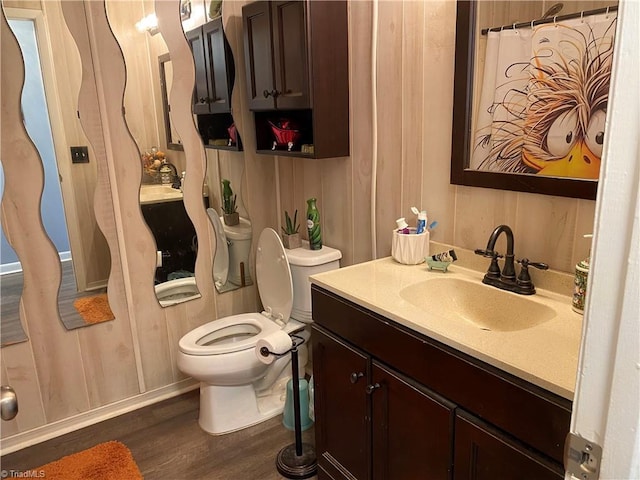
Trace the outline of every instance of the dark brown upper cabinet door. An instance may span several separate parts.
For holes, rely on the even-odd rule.
[[[205,51],[203,39],[202,28],[198,28],[185,34],[192,50],[195,64],[195,82],[193,98],[193,114],[205,114],[209,113],[209,97],[207,71],[206,66]]]
[[[225,37],[222,24],[222,17],[218,17],[203,26],[203,34],[205,58],[209,82],[208,88],[209,94],[209,111],[212,113],[224,113],[230,111],[230,91],[229,86],[232,82],[229,69],[233,68],[230,53],[227,49]],[[227,65],[227,58],[229,53],[229,65]]]
[[[270,27],[271,28],[269,1],[252,3],[243,7],[243,20],[245,51],[245,58],[247,78],[247,86],[250,110],[269,110],[275,108],[274,94],[275,86],[273,72],[273,58]]]
[[[272,33],[274,53],[274,69],[276,92],[276,105],[278,109],[301,109],[310,108],[309,81],[308,72],[306,13],[305,14],[306,2],[296,1],[273,1],[272,6]]]

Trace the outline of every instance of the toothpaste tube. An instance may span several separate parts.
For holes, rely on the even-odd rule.
[[[418,217],[416,230],[416,234],[420,234],[424,232],[426,228],[427,219],[427,215],[426,211],[423,210],[418,213]]]

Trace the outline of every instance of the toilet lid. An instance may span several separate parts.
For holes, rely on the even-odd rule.
[[[227,283],[229,267],[229,254],[227,240],[224,228],[216,211],[212,208],[208,208],[207,212],[216,234],[216,249],[213,261],[213,274],[214,282],[218,288],[219,288]]]
[[[271,314],[273,320],[280,319],[285,322],[289,320],[293,302],[293,288],[290,267],[279,235],[272,228],[265,228],[262,232],[259,239],[256,257],[256,275],[259,294],[265,311]]]

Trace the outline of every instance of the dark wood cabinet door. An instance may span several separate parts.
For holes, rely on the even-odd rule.
[[[316,451],[319,465],[331,477],[320,477],[339,479],[356,478],[362,480],[370,479],[370,425],[368,421],[369,402],[365,387],[367,386],[369,358],[336,338],[314,327],[312,335],[314,382]]]
[[[268,1],[261,1],[245,5],[242,10],[243,14],[243,21],[248,98],[249,98],[249,110],[266,110],[275,108],[275,97],[272,93],[275,89],[273,70],[273,56],[271,36],[271,12]]]
[[[297,109],[310,108],[308,54],[306,16],[306,2],[300,1],[272,1],[272,31],[274,63],[275,88],[277,92],[276,105],[277,109]]]
[[[463,412],[458,411],[455,422],[454,480],[556,480],[564,478],[560,464],[556,465],[508,437],[504,434],[470,415]]]
[[[203,40],[202,28],[198,28],[186,33],[186,37],[192,50],[195,64],[195,81],[193,97],[193,113],[198,114],[205,114],[209,113],[209,95],[205,51],[205,46]]]
[[[229,69],[233,69],[233,61],[225,37],[222,24],[222,17],[218,17],[203,26],[203,35],[205,60],[208,76],[208,89],[209,95],[208,104],[210,113],[222,113],[231,111],[230,102],[230,91],[229,86],[233,84],[233,75],[230,75]]]
[[[415,479],[448,480],[451,474],[452,460],[454,405],[375,361],[372,370],[372,384],[377,388],[372,392],[373,480],[398,480]]]

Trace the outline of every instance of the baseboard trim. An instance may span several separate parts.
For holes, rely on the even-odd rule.
[[[22,268],[21,263],[19,261],[15,262],[7,263],[0,265],[0,275],[3,275],[15,273],[22,272]]]
[[[199,383],[190,378],[182,381],[96,408],[86,412],[10,436],[1,440],[0,455],[2,456],[65,434],[138,409],[182,394],[199,388]]]

